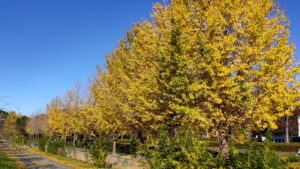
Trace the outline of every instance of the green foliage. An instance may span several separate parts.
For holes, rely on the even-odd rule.
[[[7,155],[0,151],[0,168],[3,169],[15,169],[20,168],[15,160],[10,159]]]
[[[18,132],[20,138],[20,136],[25,136],[27,134],[26,129],[26,124],[28,120],[28,117],[24,116],[19,116],[16,121],[16,128]]]
[[[145,155],[151,168],[154,169],[190,169],[201,168],[205,169],[220,168],[220,164],[223,164],[218,157],[214,157],[213,154],[208,151],[207,147],[204,143],[199,141],[193,134],[187,131],[183,131],[178,135],[174,137],[170,137],[168,134],[168,130],[160,133],[158,137],[155,139],[150,136],[148,136],[146,143],[142,145],[141,154]]]
[[[299,169],[300,167],[300,157],[298,156],[281,156],[281,162],[282,160],[285,166],[287,166],[284,168],[289,169]]]
[[[55,140],[50,140],[48,141],[47,152],[54,154],[66,155],[65,154],[65,144],[63,140],[59,139],[53,139]]]
[[[38,145],[39,150],[43,151],[44,152],[45,152],[46,142],[47,144],[47,139],[43,138],[41,138],[40,140],[39,138]]]
[[[145,144],[143,144],[140,153],[145,156],[148,161],[150,168],[155,169],[194,169],[199,168],[204,169],[223,168],[246,169],[281,169],[290,164],[297,164],[300,162],[300,158],[296,157],[287,157],[283,158],[276,155],[274,151],[274,146],[272,142],[268,141],[264,142],[263,144],[255,142],[250,142],[247,146],[247,152],[243,154],[240,154],[234,144],[230,144],[230,149],[228,159],[225,160],[219,156],[214,154],[207,149],[207,145],[203,142],[199,141],[199,139],[195,138],[193,134],[187,131],[181,132],[175,136],[169,136],[167,131],[159,134],[157,138],[155,138],[148,136]]]
[[[286,152],[297,153],[300,148],[300,144],[296,143],[273,143],[273,147],[274,151],[281,152]],[[239,149],[247,149],[249,145],[250,144],[235,144],[231,146],[233,146]],[[219,145],[217,141],[207,141],[208,147],[218,147]],[[257,142],[256,144],[260,146],[262,146],[265,144],[262,142]]]
[[[300,149],[300,144],[298,143],[283,143],[285,144],[279,143],[275,143],[274,145],[274,149],[275,151],[284,152],[291,152],[295,153],[299,151],[298,150]]]
[[[19,133],[17,127],[16,123],[19,117],[15,112],[10,112],[6,117],[3,122],[3,125],[1,131],[2,129],[2,133],[4,137],[5,138],[9,139],[13,139],[17,138]]]
[[[129,153],[132,154],[136,154],[138,150],[138,146],[137,148],[138,144],[138,142],[134,140],[130,143],[129,148]]]
[[[27,138],[23,135],[19,135],[12,138],[12,140],[16,143],[20,145],[25,145],[27,140]]]
[[[287,157],[283,157],[282,160],[286,163],[297,163],[295,162],[300,163],[300,157],[298,156],[285,156]]]
[[[98,70],[98,74],[89,87],[89,95],[87,99],[82,98],[79,85],[76,85],[75,90],[69,90],[64,97],[55,99],[47,108],[52,134],[56,133],[64,137],[74,134],[85,134],[92,136],[99,134],[109,135],[113,133],[114,138],[123,135],[133,135],[137,132],[140,140],[144,141],[143,134],[147,131],[155,134],[162,123],[168,126],[168,134],[160,136],[155,144],[158,148],[150,148],[147,156],[162,168],[184,167],[180,164],[193,168],[210,166],[210,161],[219,160],[211,155],[195,137],[177,136],[170,138],[169,135],[176,135],[176,130],[182,127],[198,133],[205,132],[209,135],[218,137],[220,150],[224,159],[228,159],[228,138],[233,138],[240,141],[253,131],[261,131],[267,128],[277,128],[277,119],[289,115],[299,104],[299,88],[300,84],[295,78],[300,72],[300,67],[295,61],[293,44],[290,43],[289,22],[275,0],[248,1],[232,0],[170,0],[165,5],[159,4],[154,5],[151,21],[145,21],[135,24],[115,50],[106,55],[105,67],[104,71]],[[273,157],[265,144],[261,147],[255,147],[242,157],[268,166]],[[233,165],[244,162],[238,154],[232,154]],[[94,152],[96,159],[102,159],[101,142]],[[11,135],[16,134],[16,128],[8,128]],[[263,156],[258,160],[256,154]],[[125,146],[121,146],[122,151],[126,150]],[[11,118],[9,122],[14,122],[15,118]]]
[[[96,139],[92,145],[91,145],[89,150],[92,157],[96,166],[99,167],[105,167],[106,163],[106,158],[108,154],[108,152],[110,148],[110,144],[109,143],[105,141],[100,139]]]
[[[130,154],[129,148],[130,146],[126,144],[117,144],[116,151],[117,153],[122,154]]]
[[[248,151],[244,154],[239,155],[237,151],[235,148],[231,148],[231,150],[229,154],[229,159],[226,166],[230,166],[237,169],[280,169],[284,168],[283,161],[275,154],[272,143],[270,141],[266,141],[263,145],[260,145],[255,142],[251,142],[248,147]]]
[[[27,133],[25,129],[26,127],[26,123],[28,118],[26,116],[22,116],[17,114],[14,112],[7,113],[3,113],[3,111],[0,111],[0,119],[4,120],[3,121],[0,125],[0,130],[1,136],[5,138],[5,139],[9,139],[19,144],[24,145],[27,138]]]

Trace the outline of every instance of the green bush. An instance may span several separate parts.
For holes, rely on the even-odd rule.
[[[177,135],[171,137],[165,132],[161,133],[155,138],[148,136],[146,143],[142,144],[140,154],[145,156],[151,169],[194,169],[198,168],[205,169],[223,169],[227,168],[242,169],[282,169],[291,164],[299,164],[300,158],[298,157],[287,157],[284,159],[276,155],[274,149],[274,144],[269,141],[262,143],[253,142],[243,145],[243,148],[247,149],[246,153],[240,154],[234,144],[230,144],[229,156],[225,159],[216,154],[214,154],[207,149],[208,145],[200,141],[191,133],[187,131],[183,131]]]
[[[116,153],[123,154],[128,154],[135,155],[137,151],[137,142],[135,141],[133,141],[129,143],[123,143],[118,142],[116,151],[118,152]],[[112,147],[112,142],[111,145],[110,147]]]
[[[89,149],[89,151],[93,159],[96,166],[101,168],[104,167],[105,167],[106,163],[105,163],[107,155],[108,155],[108,151],[110,150],[110,143],[104,140],[96,139],[91,145]]]
[[[47,140],[48,139],[43,138],[39,139],[38,144],[39,151],[40,150],[44,152],[45,152],[46,145],[47,141]]]
[[[65,155],[65,144],[63,140],[59,139],[55,139],[53,140],[49,140],[48,143],[47,148],[47,152],[54,154]]]
[[[297,163],[295,162],[300,163],[300,157],[298,156],[287,156],[287,158],[283,160],[288,163]]]
[[[272,143],[268,141],[267,141],[262,145],[255,142],[252,142],[248,144],[248,151],[244,154],[238,154],[236,150],[233,149],[235,148],[231,148],[229,158],[227,165],[236,169],[280,169],[284,168],[284,162],[275,154]]]
[[[300,157],[298,156],[281,156],[281,159],[284,163],[286,167],[286,169],[300,169]]]
[[[25,145],[27,140],[26,141],[26,137],[25,136],[21,136],[19,137],[18,135],[17,137],[13,137],[13,141],[16,143],[20,145]]]
[[[300,148],[300,144],[298,143],[275,143],[274,145],[274,149],[275,151],[284,152],[294,152],[294,153],[298,152],[298,151]]]
[[[117,144],[116,151],[117,153],[122,154],[129,154],[129,145],[127,144]]]
[[[129,154],[135,155],[137,153],[138,149],[138,142],[134,140],[129,144]]]
[[[221,158],[215,157],[208,150],[206,145],[202,142],[195,138],[191,133],[187,131],[183,131],[178,135],[174,137],[171,137],[164,131],[159,134],[159,136],[155,139],[150,136],[147,137],[147,141],[142,146],[140,154],[144,155],[147,159],[151,169],[187,169],[196,168],[207,169],[220,168],[223,163]]]

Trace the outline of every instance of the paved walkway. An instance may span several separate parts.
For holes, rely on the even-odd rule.
[[[26,152],[25,150],[21,148],[17,148],[7,143],[0,143],[0,146],[6,154],[10,157],[15,158],[22,162],[27,169],[68,169],[68,168],[62,165],[55,162],[49,160],[43,157]]]

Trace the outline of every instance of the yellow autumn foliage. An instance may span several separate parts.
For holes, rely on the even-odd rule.
[[[290,115],[299,104],[299,84],[295,78],[299,71],[299,65],[295,63],[294,50],[294,45],[289,42],[289,21],[274,0],[171,0],[163,5],[158,3],[154,5],[151,22],[144,20],[133,25],[131,30],[127,34],[119,43],[118,47],[106,56],[105,70],[99,70],[97,75],[89,87],[90,99],[80,109],[71,106],[69,114],[61,110],[66,107],[67,100],[56,99],[48,106],[49,122],[55,132],[65,136],[74,131],[78,132],[89,133],[97,132],[116,135],[138,135],[142,139],[147,132],[154,133],[161,128],[167,128],[171,134],[176,134],[176,129],[187,128],[197,134],[205,132],[219,139],[221,151],[225,156],[228,152],[228,138],[243,139],[249,132],[263,130],[267,128],[275,129],[277,120],[285,115]]]
[[[299,66],[295,63],[294,46],[289,41],[289,22],[274,0],[172,0],[165,5],[155,4],[151,22],[143,21],[134,25],[132,29],[113,52],[107,56],[106,68],[102,79],[106,92],[93,91],[109,103],[103,103],[102,107],[109,107],[102,113],[114,116],[116,124],[134,131],[157,130],[162,123],[170,128],[187,127],[196,131],[208,131],[219,138],[220,143],[225,143],[234,132],[243,131],[245,134],[254,130],[274,129],[278,118],[290,114],[298,104],[297,100],[299,96],[298,85],[295,80],[295,76],[299,73]],[[236,133],[237,136],[242,133]]]

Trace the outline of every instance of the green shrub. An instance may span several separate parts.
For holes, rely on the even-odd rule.
[[[63,140],[59,139],[53,139],[55,140],[50,140],[48,141],[47,152],[54,154],[65,155],[65,144]]]
[[[266,141],[263,145],[253,142],[249,143],[247,152],[244,154],[240,155],[231,151],[230,152],[229,163],[226,165],[232,167],[236,169],[280,169],[284,168],[284,162],[275,154],[272,143],[270,141]]]
[[[109,142],[103,140],[97,139],[90,145],[89,151],[93,159],[96,166],[102,168],[100,167],[105,167],[106,163],[105,163],[108,152],[110,148],[109,145],[110,145]]]
[[[273,147],[274,151],[283,152],[292,152],[297,153],[300,148],[300,144],[298,143],[273,143]],[[247,144],[234,144],[235,147],[241,149],[247,149],[249,145]],[[216,141],[207,141],[208,146],[211,147],[218,147],[218,142]],[[259,143],[255,143],[261,146],[265,145],[264,144],[263,142],[257,142]]]
[[[129,143],[123,143],[118,142],[116,151],[118,152],[116,153],[123,154],[128,154],[135,155],[137,151],[137,145],[138,145],[136,141],[133,141]],[[111,146],[109,147],[112,147],[112,143]]]
[[[298,152],[298,151],[300,148],[300,144],[298,143],[275,143],[274,145],[274,149],[275,151],[284,152],[294,152],[294,153]]]
[[[139,143],[137,141],[133,140],[129,145],[129,154],[135,155],[137,153],[138,149],[138,145]]]
[[[284,166],[292,163],[297,164],[300,160],[298,157],[290,157],[283,159],[276,155],[274,151],[274,146],[272,142],[268,141],[261,143],[251,142],[242,146],[248,150],[245,154],[240,154],[234,144],[230,144],[229,157],[225,159],[208,151],[207,144],[198,140],[194,135],[187,131],[183,131],[178,135],[171,137],[165,132],[160,133],[158,137],[155,138],[148,136],[146,143],[141,146],[142,148],[140,153],[145,156],[151,169],[188,169],[192,168],[211,169],[215,168],[222,169],[226,168],[243,169],[282,169]]]
[[[220,168],[223,163],[222,160],[219,161],[220,158],[214,157],[208,150],[206,145],[202,142],[195,138],[191,133],[187,131],[183,131],[178,135],[174,137],[170,137],[166,132],[162,131],[156,139],[154,139],[150,136],[147,137],[147,141],[142,146],[140,154],[144,155],[147,159],[151,169],[185,169],[198,168],[205,169]]]
[[[129,145],[127,144],[117,144],[117,145],[116,149],[117,153],[122,154],[129,154]]]
[[[282,160],[285,166],[287,166],[284,168],[289,169],[300,169],[300,157],[298,156],[281,156],[281,162]]]
[[[297,163],[295,162],[300,163],[300,157],[298,156],[289,156],[284,160],[288,163]]]
[[[38,144],[39,151],[40,150],[44,152],[45,152],[46,145],[47,141],[47,140],[48,139],[43,138],[39,139]]]
[[[25,145],[27,140],[26,141],[26,137],[24,136],[19,136],[21,137],[17,136],[19,137],[13,137],[13,141],[18,144],[21,145]]]

